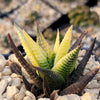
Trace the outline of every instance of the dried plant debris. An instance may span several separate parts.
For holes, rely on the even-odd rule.
[[[15,24],[15,28],[20,39],[22,45],[24,49],[32,64],[28,63],[21,54],[16,47],[12,39],[11,38],[10,34],[8,34],[8,40],[11,47],[21,65],[22,65],[30,76],[30,78],[34,81],[34,85],[31,86],[29,82],[23,77],[24,83],[30,87],[29,89],[31,88],[30,92],[31,91],[36,92],[36,96],[43,97],[45,96],[53,99],[55,94],[54,92],[51,96],[50,94],[55,90],[60,90],[61,92],[61,95],[65,94],[74,93],[78,93],[82,91],[83,89],[87,84],[93,78],[100,68],[100,67],[97,68],[93,70],[86,75],[81,78],[80,80],[75,83],[74,83],[67,88],[65,88],[66,84],[66,78],[68,79],[69,76],[73,75],[72,72],[75,71],[81,75],[77,70],[75,70],[74,71],[76,62],[81,46],[83,45],[80,45],[82,40],[86,33],[83,33],[75,43],[72,47],[71,50],[70,47],[72,35],[72,32],[73,26],[70,27],[66,33],[63,39],[60,44],[60,40],[59,31],[57,32],[57,36],[56,40],[53,51],[50,46],[45,39],[42,34],[38,28],[37,35],[37,41],[35,42],[25,31],[21,29],[16,25]],[[93,48],[95,43],[95,38],[89,49],[86,53],[82,60],[78,66],[81,66],[81,67],[76,67],[80,69],[78,69],[80,72],[82,66],[83,70],[92,53]],[[78,76],[77,81],[79,77],[79,76]],[[62,89],[64,91],[61,91]],[[69,51],[70,49],[70,52]],[[33,91],[32,89],[33,88]]]
[[[96,39],[95,37],[91,45],[87,51],[86,52],[83,58],[80,63],[79,63],[77,67],[72,73],[69,77],[68,84],[67,82],[68,85],[73,83],[77,81],[80,77],[81,75],[82,77],[82,74],[89,59],[91,55],[95,44]]]
[[[94,76],[95,76],[98,71],[99,71],[100,67],[98,67],[96,68],[92,70],[90,70],[92,71],[88,73],[81,78],[75,83],[74,83],[68,87],[66,88],[62,91],[61,91],[60,95],[74,94],[77,93],[75,94],[79,94],[88,83],[90,81],[91,81]]]
[[[69,50],[69,52],[74,49],[79,45],[81,44],[82,40],[87,33],[87,31],[84,31],[80,36],[71,47]]]

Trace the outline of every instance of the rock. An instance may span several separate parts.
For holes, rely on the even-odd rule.
[[[94,94],[86,93],[82,96],[81,95],[81,100],[97,100]]]
[[[17,88],[21,87],[21,79],[19,78],[13,78],[12,85],[12,86],[16,86]]]
[[[96,75],[98,76],[96,78],[99,82],[100,80],[100,73]]]
[[[3,69],[2,74],[3,75],[10,75],[11,73],[11,71],[9,67],[7,66]]]
[[[14,78],[21,78],[21,75],[15,74],[17,73],[12,73],[11,77]]]
[[[6,80],[9,86],[10,85],[12,84],[12,78],[9,76],[2,76],[2,80]]]
[[[51,100],[48,98],[40,98],[37,100]],[[58,99],[61,100],[63,99]]]
[[[65,96],[57,96],[59,97],[55,100],[68,100],[67,95],[63,95]]]
[[[2,94],[5,90],[7,86],[7,81],[5,80],[1,80],[0,85],[0,95],[2,95]]]
[[[17,93],[14,97],[15,100],[23,100],[24,96],[25,96],[25,92],[26,90],[24,85],[23,84],[19,92],[20,93]]]
[[[80,100],[80,97],[78,95],[74,94],[69,94],[71,95],[67,95],[68,100]]]
[[[1,96],[4,98],[8,97],[7,96],[7,93],[5,93]]]
[[[7,99],[10,100],[14,98],[14,95],[18,93],[20,91],[14,86],[8,86],[7,89]]]
[[[26,91],[25,94],[30,97],[34,100],[36,100],[35,95],[34,97],[34,93],[33,95],[30,91]]]
[[[80,100],[80,97],[78,95],[74,94],[70,94],[70,95],[58,96],[59,97],[55,100]]]
[[[29,96],[25,96],[23,100],[35,100],[33,99]]]
[[[98,95],[99,91],[99,87],[98,89],[84,89],[84,91],[90,93]]]
[[[4,57],[5,56],[0,55],[0,71],[2,71],[3,70],[5,65],[6,65],[7,61]]]
[[[0,71],[0,81],[2,78],[2,73]]]
[[[95,88],[95,89],[100,87],[100,84],[96,82],[98,81],[96,80],[91,80],[93,81],[89,82],[87,86],[86,87],[86,88],[91,89]]]

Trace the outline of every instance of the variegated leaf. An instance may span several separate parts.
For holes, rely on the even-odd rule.
[[[47,58],[47,56],[43,49],[36,43],[35,43],[34,39],[33,41],[32,39],[26,32],[21,30],[18,26],[16,26],[17,32],[20,39],[21,43],[24,48],[24,49],[28,56],[30,60],[34,66],[38,66],[46,68],[49,68],[49,65],[46,56]]]
[[[54,50],[55,54],[56,54],[59,48],[60,43],[59,30],[57,30],[57,35],[54,47]]]
[[[81,46],[79,46],[73,50],[69,53],[64,56],[64,57],[60,59],[56,65],[52,68],[52,71],[56,72],[63,76],[65,79],[70,73],[71,75],[71,73],[73,70],[75,66],[76,60]]]
[[[50,65],[51,65],[50,67],[52,67],[52,65],[53,62],[52,61],[53,51],[48,43],[43,36],[39,29],[37,29],[37,41],[38,45],[42,47],[43,50],[47,53],[47,57],[49,64]]]
[[[66,33],[63,40],[62,41],[59,48],[57,53],[55,59],[54,65],[56,65],[56,64],[61,58],[67,54],[69,49],[72,35],[72,32],[73,26],[71,26]]]

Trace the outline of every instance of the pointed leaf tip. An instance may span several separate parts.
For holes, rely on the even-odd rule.
[[[57,34],[55,43],[54,47],[54,51],[56,54],[59,48],[60,42],[59,29],[57,29]]]
[[[69,74],[70,75],[74,69],[77,57],[78,57],[78,54],[81,47],[81,45],[79,46],[73,50],[71,52],[67,54],[58,61],[56,65],[52,68],[53,71],[58,73],[64,77],[62,78],[66,78]]]
[[[72,34],[73,25],[72,24],[66,33],[60,45],[56,55],[54,65],[56,65],[56,64],[61,58],[67,54],[70,46]]]

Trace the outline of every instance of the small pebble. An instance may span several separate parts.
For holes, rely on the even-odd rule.
[[[7,81],[5,80],[1,80],[0,83],[0,95],[2,95],[2,94],[5,90],[7,86]]]
[[[8,83],[8,85],[11,85],[12,83],[12,78],[9,76],[2,76],[2,80],[6,80]]]
[[[2,78],[2,73],[0,71],[0,81]]]
[[[71,95],[67,95],[68,100],[80,100],[80,96],[79,96],[75,94],[69,94]]]
[[[15,74],[17,73],[12,73],[11,77],[14,78],[21,78],[21,75]]]
[[[11,73],[11,71],[9,67],[7,66],[3,69],[2,74],[3,75],[10,75]]]
[[[16,86],[18,89],[21,85],[21,79],[19,78],[13,78],[12,85],[12,86]]]
[[[19,92],[20,93],[17,93],[14,97],[15,100],[23,100],[24,96],[25,96],[25,92],[26,90],[24,85],[23,84]]]
[[[0,71],[2,71],[3,70],[5,65],[7,64],[7,60],[4,59],[6,58],[2,59],[0,58]],[[1,54],[0,56],[1,57]]]
[[[25,96],[23,100],[35,100],[33,99],[29,96]]]
[[[48,98],[40,98],[37,100],[51,100]],[[60,99],[58,100],[62,100],[64,99]]]
[[[8,86],[7,89],[7,99],[10,100],[12,99],[14,95],[18,93],[20,91],[14,86]]]
[[[94,94],[86,93],[82,96],[81,95],[81,100],[97,100]]]
[[[86,87],[86,88],[91,89],[95,88],[95,89],[100,87],[100,84],[96,82],[98,81],[97,80],[94,80],[90,81]]]
[[[34,97],[34,93],[33,95],[30,91],[26,91],[25,94],[30,97],[34,100],[36,100],[35,95]]]

